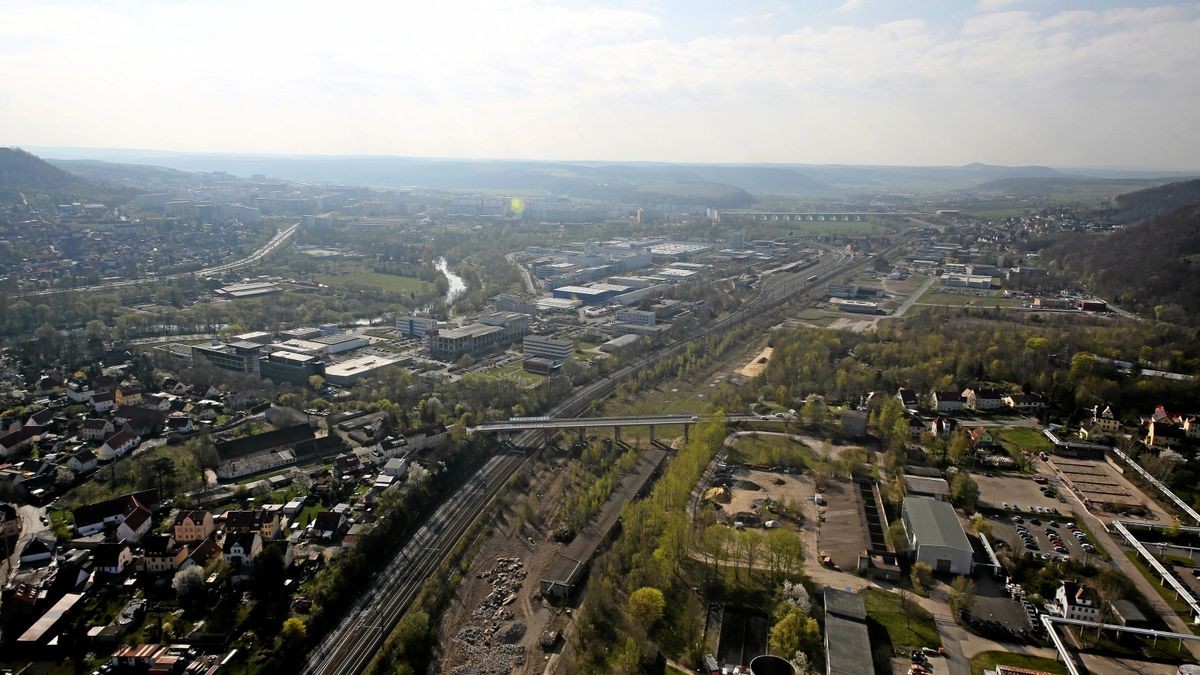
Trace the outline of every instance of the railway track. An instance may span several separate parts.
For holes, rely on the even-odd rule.
[[[499,494],[505,484],[528,460],[526,455],[503,454],[490,458],[459,492],[447,498],[403,547],[383,571],[372,579],[338,626],[312,651],[302,672],[306,675],[333,675],[356,674],[363,671],[420,590],[451,550]],[[803,271],[818,278],[814,281],[800,277],[762,290],[735,312],[714,322],[694,335],[674,341],[617,369],[606,377],[578,388],[567,398],[547,412],[556,417],[579,416],[594,402],[613,392],[621,381],[661,359],[674,356],[690,344],[722,332],[753,318],[791,298],[802,290],[815,290],[818,285],[844,272],[855,260],[854,255],[844,251],[831,250],[833,259]],[[515,437],[514,444],[523,447],[539,446],[542,435],[536,431],[526,431]]]

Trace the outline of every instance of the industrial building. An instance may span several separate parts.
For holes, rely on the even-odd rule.
[[[215,291],[218,295],[233,299],[259,297],[276,293],[282,292],[283,289],[274,283],[270,282],[250,282],[252,283],[235,284],[226,286],[219,288]]]
[[[315,356],[327,357],[368,346],[370,341],[365,337],[346,333],[339,333],[334,335],[318,336],[308,339],[291,339],[271,345],[271,351],[284,351]]]
[[[540,335],[526,335],[523,341],[523,353],[528,356],[544,357],[560,363],[565,360],[571,358],[574,352],[574,342],[569,339],[561,339]]]
[[[328,383],[340,386],[349,386],[361,378],[376,375],[380,370],[396,365],[403,365],[410,362],[408,358],[400,356],[390,356],[370,355],[350,359],[334,364],[326,365],[324,378]]]
[[[611,339],[600,345],[599,349],[603,352],[608,353],[615,353],[623,349],[631,347],[637,344],[642,337],[631,333]]]
[[[554,313],[562,313],[575,314],[583,304],[580,300],[572,298],[570,299],[550,297],[544,297],[534,301],[539,312]]]
[[[681,243],[669,242],[656,245],[650,248],[650,254],[656,258],[661,258],[671,260],[685,260],[696,256],[712,249],[711,244],[697,243]]]
[[[630,287],[613,284],[598,283],[587,286],[572,285],[559,287],[553,290],[553,297],[563,299],[578,299],[584,304],[594,304],[605,301],[613,297],[628,292]]]
[[[926,497],[909,496],[904,499],[902,507],[902,519],[910,549],[914,552],[915,561],[927,563],[937,572],[946,572],[962,575],[970,574],[973,567],[973,549],[951,504]]]

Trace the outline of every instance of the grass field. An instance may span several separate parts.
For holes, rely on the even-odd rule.
[[[501,379],[508,379],[517,383],[522,386],[529,386],[537,384],[546,378],[543,375],[524,371],[522,365],[522,361],[516,361],[495,370],[490,371],[484,374]]]
[[[816,457],[811,448],[804,444],[793,441],[786,437],[765,435],[756,437],[744,436],[738,439],[730,456],[732,460],[756,464],[779,465],[795,468],[806,467],[810,468],[816,464]]]
[[[997,439],[1012,455],[1022,450],[1031,450],[1036,451],[1049,449],[1052,443],[1037,429],[1022,427],[1012,427],[1000,430],[996,435]]]
[[[906,649],[924,647],[936,648],[942,645],[932,615],[914,602],[908,605],[908,617],[901,610],[901,599],[899,594],[877,589],[868,589],[861,592],[865,602],[868,618],[880,624],[886,632],[894,649]]]
[[[389,292],[408,293],[421,290],[428,286],[427,282],[415,278],[378,273],[358,267],[345,274],[317,274],[313,277],[320,283],[336,288],[340,288],[352,285],[375,286]]]
[[[1058,674],[1064,674],[1068,671],[1063,664],[1055,660],[1034,656],[1001,651],[988,651],[975,655],[970,661],[971,675],[982,675],[985,670],[993,669],[999,665],[1005,665]]]
[[[984,297],[940,292],[943,288],[935,284],[917,299],[917,303],[925,304],[951,306],[970,306],[987,308],[996,307],[1015,307],[1021,305],[1017,299],[1001,297],[1001,292],[995,290],[989,291],[989,297]]]

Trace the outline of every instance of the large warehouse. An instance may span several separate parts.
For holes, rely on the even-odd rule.
[[[970,574],[973,566],[973,549],[951,505],[928,497],[911,497],[904,498],[902,518],[910,549],[915,552],[915,561],[928,563],[936,572],[945,572],[964,575]]]

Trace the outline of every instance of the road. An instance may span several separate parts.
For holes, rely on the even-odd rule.
[[[890,318],[901,318],[915,304],[916,300],[932,286],[937,278],[931,276],[915,291],[907,297],[905,301],[900,305]]]
[[[537,287],[532,278],[527,268],[518,261],[515,253],[510,253],[505,255],[505,259],[519,271],[523,279],[526,290],[531,294],[535,294],[539,292]]]
[[[450,551],[499,493],[507,481],[528,459],[523,455],[497,455],[492,458],[468,481],[467,486],[445,500],[379,574],[364,582],[362,593],[339,623],[310,653],[302,673],[309,675],[357,674],[365,668],[426,581]],[[759,291],[736,311],[711,323],[688,338],[677,340],[621,366],[608,376],[582,386],[548,412],[547,417],[573,417],[584,413],[590,405],[615,391],[617,384],[662,359],[672,357],[693,343],[735,327],[788,300],[802,291],[814,291],[821,284],[842,273],[854,262],[854,254],[842,251],[804,272],[819,277],[812,284],[800,277]],[[532,447],[541,445],[543,434],[527,429],[513,440],[519,446]]]
[[[49,530],[49,526],[42,523],[41,519],[45,514],[45,508],[29,505],[18,506],[18,514],[22,521],[22,530],[13,549],[6,552],[10,554],[8,558],[0,561],[0,586],[4,585],[12,571],[18,567],[20,553],[33,537]]]
[[[67,293],[83,293],[158,282],[190,276],[209,276],[237,270],[250,265],[272,254],[291,239],[299,227],[299,223],[279,232],[269,242],[249,256],[235,261],[195,271],[145,279],[129,280],[97,285],[63,289],[48,289],[15,294],[16,298],[44,296]]]

